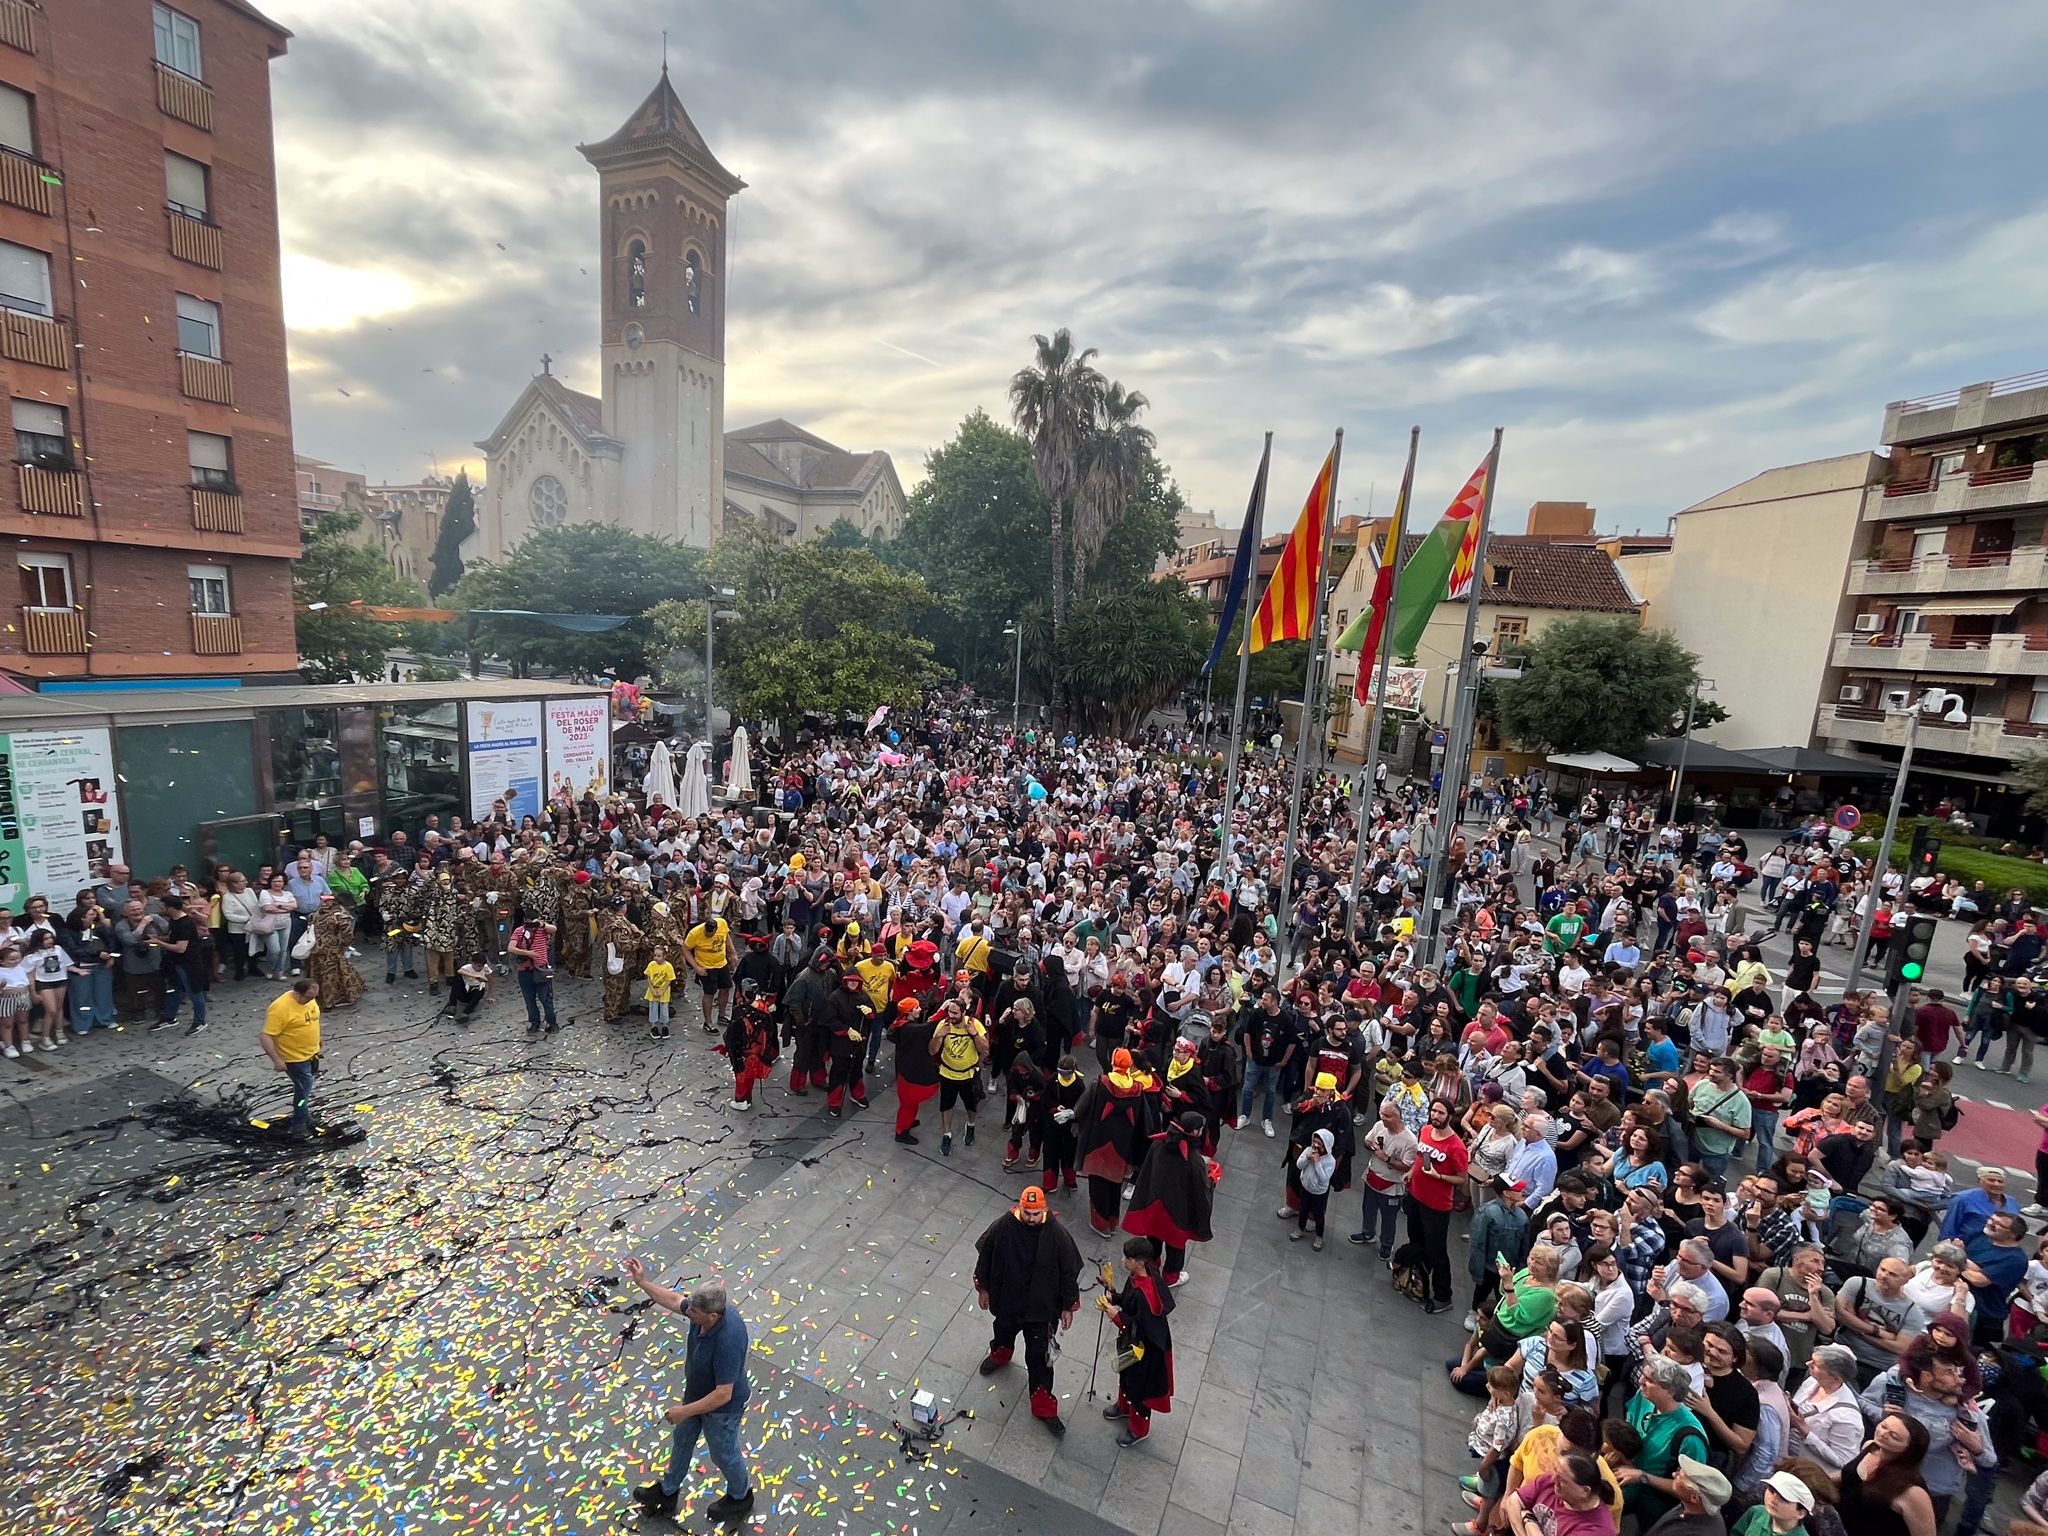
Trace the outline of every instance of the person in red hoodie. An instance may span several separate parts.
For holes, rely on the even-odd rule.
[[[1389,1262],[1392,1268],[1403,1262],[1419,1265],[1425,1277],[1424,1310],[1435,1315],[1453,1307],[1449,1241],[1450,1217],[1455,1195],[1468,1174],[1469,1151],[1453,1125],[1452,1105],[1441,1097],[1430,1103],[1427,1122],[1419,1133],[1417,1154],[1408,1177],[1408,1249]]]
[[[730,1108],[740,1111],[752,1109],[754,1088],[769,1078],[778,1050],[774,1003],[767,995],[756,992],[747,1007],[735,1009],[725,1029],[723,1042],[718,1048],[728,1059],[734,1074],[734,1093]]]

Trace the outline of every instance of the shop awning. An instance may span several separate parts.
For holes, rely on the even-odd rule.
[[[1646,743],[1641,754],[1649,764],[1675,769],[1682,760],[1688,772],[1748,774],[1766,776],[1778,771],[1745,752],[1694,739],[1688,745],[1680,738],[1662,738]]]
[[[2024,599],[2022,597],[1986,597],[1939,599],[1918,604],[1918,612],[1924,617],[1944,616],[1955,617],[1986,617],[2011,615]]]
[[[1603,752],[1574,754],[1552,754],[1545,760],[1555,766],[1592,774],[1630,774],[1638,771],[1637,763]]]
[[[1891,777],[1896,771],[1897,764],[1883,760],[1853,757],[1808,747],[1785,746],[1765,749],[1751,749],[1747,755],[1767,765],[1773,772],[1822,776]]]

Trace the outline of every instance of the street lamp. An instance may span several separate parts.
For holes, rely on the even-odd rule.
[[[1884,875],[1889,867],[1889,860],[1921,720],[1933,714],[1949,724],[1968,724],[1969,717],[1960,695],[1938,688],[1930,688],[1914,703],[1895,713],[1904,713],[1908,719],[1907,731],[1894,789],[1874,863],[1871,886],[1865,908],[1858,925],[1858,932],[1844,988],[1845,997],[1858,989]]]
[[[719,600],[729,601],[736,597],[736,591],[728,586],[709,589],[707,596],[706,667],[705,691],[706,697],[706,735],[707,753],[711,753],[715,735],[713,707],[713,673],[716,621],[737,619],[740,615],[734,610],[718,608]]]
[[[1001,633],[1006,636],[1014,635],[1016,643],[1015,650],[1013,712],[1013,735],[1019,731],[1021,719],[1021,676],[1023,632],[1020,620],[1013,620],[1007,624]]]
[[[1669,821],[1675,824],[1678,818],[1678,809],[1689,749],[1690,737],[1699,696],[1702,691],[1713,692],[1717,686],[1713,680],[1695,676],[1688,703],[1681,739],[1681,751],[1673,786]]]

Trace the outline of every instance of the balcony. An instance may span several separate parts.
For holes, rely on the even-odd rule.
[[[159,107],[165,114],[203,130],[211,131],[213,94],[204,83],[157,62],[155,66]]]
[[[1886,410],[1882,441],[1889,444],[1929,442],[2048,417],[2048,372],[2038,372],[1974,385],[1919,399],[1892,403]]]
[[[2048,588],[2048,549],[2037,543],[2002,553],[1953,556],[1938,554],[1915,558],[1875,559],[1851,562],[1846,590],[1853,595],[1922,594],[1996,592],[2027,592]]]
[[[56,181],[55,173],[41,161],[8,149],[0,149],[0,201],[45,216],[52,212],[52,188]]]
[[[2048,639],[2038,640],[2022,633],[2009,633],[1937,643],[1930,633],[1900,636],[1841,633],[1835,636],[1831,657],[1832,665],[1861,671],[1957,674],[1972,676],[2048,676]]]
[[[36,52],[34,9],[26,0],[0,0],[0,43],[31,55]]]
[[[182,392],[186,397],[227,405],[234,404],[232,371],[229,365],[219,359],[182,351],[178,354],[180,363]]]
[[[2008,510],[2048,502],[2048,459],[2035,464],[1946,476],[1937,484],[1925,478],[1871,486],[1866,490],[1862,513],[1863,521],[1895,521]]]
[[[2039,750],[2043,737],[2048,737],[2048,725],[1981,717],[1957,724],[1922,715],[1917,743],[1918,750],[1957,753],[2007,761],[2017,752]],[[1818,713],[1817,728],[1821,735],[1843,741],[1903,748],[1909,725],[1907,715],[1887,713],[1871,706],[1823,705]]]
[[[86,509],[82,476],[74,469],[58,469],[23,463],[17,465],[20,505],[24,512],[47,516],[83,517]]]
[[[239,493],[195,486],[191,488],[193,524],[200,531],[241,534],[246,531],[243,501]]]
[[[206,656],[224,656],[240,654],[243,648],[240,616],[192,613],[193,643],[195,654]]]
[[[31,655],[83,655],[88,648],[85,614],[77,608],[59,609],[25,607],[21,611],[24,651]]]
[[[73,360],[72,347],[67,326],[61,321],[23,311],[8,309],[0,317],[0,353],[13,360],[58,369],[70,369]]]
[[[171,208],[167,213],[169,225],[169,245],[173,257],[218,272],[223,264],[222,234],[219,226]]]

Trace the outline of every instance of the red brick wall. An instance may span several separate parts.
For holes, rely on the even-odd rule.
[[[0,359],[0,384],[10,396],[64,403],[91,497],[82,524],[22,512],[11,471],[0,477],[0,534],[28,538],[30,548],[68,549],[96,643],[89,658],[17,658],[18,634],[0,644],[0,666],[31,673],[129,676],[288,671],[295,667],[288,562],[299,551],[271,128],[269,60],[284,40],[226,0],[179,0],[179,8],[201,23],[204,82],[212,90],[213,130],[199,130],[158,110],[149,0],[73,0],[40,12],[35,56],[0,46],[0,79],[35,95],[39,155],[63,178],[50,217],[0,205],[0,238],[51,252],[54,308],[73,328],[75,370],[66,372]],[[167,148],[210,166],[210,211],[225,247],[221,272],[177,260],[169,252],[163,165]],[[233,371],[234,406],[188,400],[180,390],[175,297],[180,291],[221,305],[222,356]],[[229,436],[246,525],[242,533],[205,533],[192,526],[186,430]],[[197,561],[229,564],[245,639],[241,657],[200,657],[193,653],[185,565]]]

